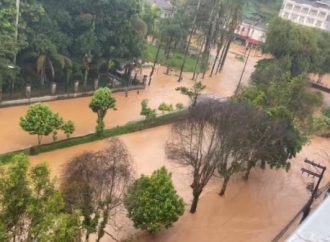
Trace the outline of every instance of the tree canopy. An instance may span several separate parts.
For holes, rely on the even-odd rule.
[[[15,1],[0,0],[0,40],[1,44],[0,51],[0,63],[10,63],[17,51],[17,62],[12,64],[19,66],[20,72],[16,77],[16,85],[22,86],[27,83],[37,86],[39,81],[42,85],[50,81],[62,83],[76,79],[85,82],[97,77],[100,71],[108,70],[110,61],[122,64],[131,63],[133,59],[141,57],[144,47],[144,29],[145,23],[139,18],[140,8],[135,0],[120,0],[104,1],[82,0],[62,0],[56,1],[42,0],[20,1],[20,15],[18,29],[18,41],[15,45],[14,35],[15,31],[14,21],[15,17]],[[13,71],[6,69],[0,77]]]
[[[168,228],[184,213],[184,204],[183,199],[178,196],[171,179],[171,175],[164,167],[158,170],[157,170],[150,176],[142,176],[131,185],[124,200],[124,204],[128,212],[128,217],[132,219],[135,227],[145,230],[151,233],[159,232],[163,228]]]

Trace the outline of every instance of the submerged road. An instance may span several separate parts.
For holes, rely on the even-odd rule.
[[[186,97],[175,91],[175,88],[182,85],[186,86],[194,84],[191,80],[192,73],[184,73],[184,80],[178,84],[176,73],[171,73],[171,75],[164,75],[165,69],[161,66],[154,75],[151,86],[142,91],[139,94],[135,91],[131,91],[126,98],[124,93],[115,93],[114,96],[117,101],[117,111],[109,111],[105,119],[106,128],[109,128],[125,124],[130,121],[140,119],[141,101],[148,98],[151,108],[158,108],[159,104],[163,102],[170,103],[174,105],[179,102],[187,105],[188,101]],[[28,134],[19,127],[19,118],[24,115],[28,109],[28,105],[4,108],[0,108],[0,154],[29,147],[37,143],[37,138]],[[91,97],[83,97],[83,98],[55,101],[48,103],[52,110],[59,113],[65,120],[72,120],[76,126],[76,130],[74,136],[79,136],[94,132],[96,121],[96,116],[88,107]],[[234,45],[233,46],[228,56],[227,61],[221,74],[216,75],[211,78],[207,75],[203,81],[207,86],[206,93],[224,97],[232,95],[235,89],[243,67],[243,63],[235,58],[234,52],[243,52],[244,48]],[[255,64],[259,58],[253,51],[244,76],[243,83],[247,83],[248,78],[253,71]],[[43,139],[44,143],[51,142],[51,136]],[[150,74],[150,70],[144,70],[146,74]],[[59,135],[59,139],[66,138],[62,135]]]

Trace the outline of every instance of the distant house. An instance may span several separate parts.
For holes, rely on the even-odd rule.
[[[249,45],[260,46],[265,43],[266,37],[267,27],[265,24],[258,21],[253,20],[249,19],[245,19],[237,28],[235,31],[236,38],[241,40],[245,43],[243,44]]]
[[[170,1],[171,0],[146,0],[147,5],[148,4],[157,6],[160,10],[161,17],[163,18],[167,18],[172,17],[173,13],[173,6]]]
[[[318,28],[330,32],[330,0],[284,0],[282,7],[279,14],[283,19],[287,19],[291,21],[305,26]]]

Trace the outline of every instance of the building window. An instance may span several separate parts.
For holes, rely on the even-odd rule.
[[[318,15],[318,17],[324,18],[326,15],[327,14],[323,11],[320,11]]]
[[[302,10],[303,13],[308,13],[309,9],[310,8],[304,7]]]
[[[289,17],[289,13],[288,12],[284,12],[283,15],[284,18],[288,18]]]
[[[297,20],[298,16],[297,14],[293,14],[292,13],[291,18],[293,21]]]
[[[290,3],[287,3],[285,8],[289,10],[291,10],[293,7],[294,6]]]
[[[307,18],[307,23],[310,24],[314,24],[314,21],[316,21],[312,18]]]
[[[322,23],[321,21],[317,21],[315,25],[315,26],[320,27],[321,27]]]
[[[311,10],[309,13],[310,16],[316,16],[317,14],[317,10]]]
[[[330,13],[327,17],[327,20],[325,21],[330,22]]]
[[[304,22],[305,18],[302,16],[299,17],[299,22],[302,23]]]
[[[298,12],[299,11],[301,10],[301,7],[299,6],[294,6],[293,10]]]

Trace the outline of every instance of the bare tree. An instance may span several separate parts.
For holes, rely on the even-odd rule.
[[[63,177],[62,189],[67,208],[70,212],[76,209],[80,209],[84,218],[83,223],[86,241],[88,240],[91,233],[97,233],[97,241],[100,241],[104,234],[108,233],[104,230],[108,222],[111,213],[116,208],[122,204],[123,197],[126,190],[133,180],[132,173],[131,158],[124,144],[118,139],[111,139],[107,148],[101,151],[93,153],[85,153],[73,158],[67,165],[64,172]]]
[[[169,158],[177,161],[183,165],[191,167],[192,171],[193,181],[191,186],[193,191],[193,199],[190,211],[192,213],[196,212],[199,197],[205,187],[213,175],[216,168],[218,160],[217,153],[218,142],[217,127],[211,120],[213,111],[216,107],[215,103],[203,102],[192,108],[186,119],[179,122],[174,125],[172,131],[172,136],[166,146],[166,153]]]

